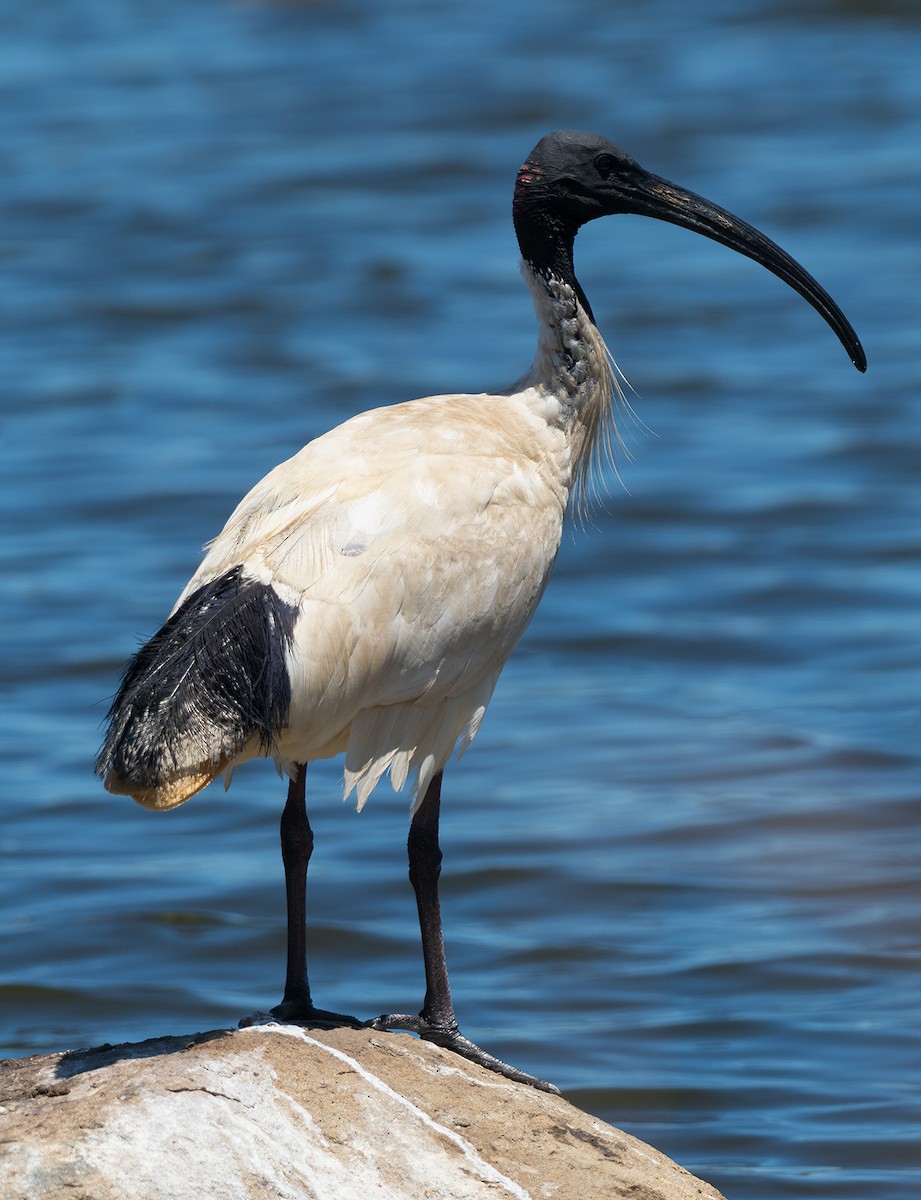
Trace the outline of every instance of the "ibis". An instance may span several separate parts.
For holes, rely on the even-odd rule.
[[[304,800],[307,764],[344,753],[344,794],[362,807],[383,777],[412,796],[407,855],[420,923],[426,990],[419,1014],[389,1013],[364,1023],[376,1028],[408,1030],[511,1078],[553,1091],[552,1086],[499,1060],[460,1033],[450,992],[439,903],[439,816],[444,766],[474,740],[505,662],[533,616],[550,577],[571,495],[611,429],[615,370],[573,266],[574,238],[586,222],[617,214],[641,214],[687,228],[753,259],[791,286],[823,316],[861,372],[867,365],[859,340],[841,310],[819,283],[772,240],[719,206],[642,168],[619,146],[596,134],[566,131],[543,137],[518,171],[513,200],[514,227],[539,326],[535,360],[515,385],[495,393],[435,395],[361,413],[314,440],[255,484],[214,539],[164,625],[129,661],[111,708],[97,766],[107,788],[152,809],[171,809],[247,760],[271,756],[290,782],[280,824],[288,920],[287,976],[275,1019],[301,1023],[355,1020],[314,1006],[306,970],[305,886],[313,839]]]

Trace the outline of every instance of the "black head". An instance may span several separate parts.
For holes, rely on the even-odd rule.
[[[583,132],[559,131],[543,137],[519,170],[513,204],[516,223],[542,211],[574,233],[589,220],[623,210],[611,206],[618,194],[618,187],[623,185],[633,173],[643,174],[642,168],[620,147],[598,135]]]
[[[721,243],[754,260],[785,281],[817,309],[838,336],[858,370],[866,370],[866,358],[856,334],[836,304],[812,276],[776,244],[753,227],[704,198],[645,170],[620,147],[597,134],[564,130],[544,136],[519,170],[513,201],[514,222],[523,257],[538,273],[559,278],[575,287],[582,296],[573,272],[572,255],[574,237],[582,225],[599,217],[621,213],[645,215],[682,226]]]

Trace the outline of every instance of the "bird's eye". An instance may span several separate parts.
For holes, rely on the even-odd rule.
[[[602,179],[608,179],[615,170],[618,165],[614,156],[608,153],[603,153],[596,158],[595,163],[596,170]]]

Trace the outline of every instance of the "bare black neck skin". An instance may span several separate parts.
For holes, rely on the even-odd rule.
[[[573,257],[574,241],[580,225],[564,216],[533,187],[531,178],[526,175],[527,163],[520,172],[513,200],[513,219],[522,256],[537,277],[545,280],[554,279],[571,287],[588,318],[594,323],[594,317],[588,301],[575,275]]]

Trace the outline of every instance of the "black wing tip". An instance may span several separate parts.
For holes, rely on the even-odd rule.
[[[298,609],[282,600],[270,585],[247,578],[241,565],[197,589],[127,664],[118,693],[109,712],[107,733],[96,763],[96,773],[105,778],[111,771],[135,785],[158,788],[193,761],[217,761],[216,747],[227,761],[255,736],[263,753],[270,753],[279,732],[286,725],[291,692],[286,660]]]

